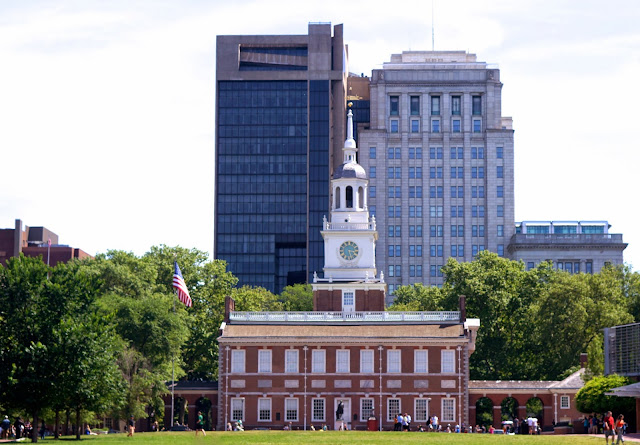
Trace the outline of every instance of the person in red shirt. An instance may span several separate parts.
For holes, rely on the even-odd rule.
[[[624,415],[620,414],[617,419],[615,425],[615,430],[617,434],[617,439],[616,444],[620,444],[620,442],[624,443],[623,432],[624,434],[624,427],[625,423],[623,419],[624,419]]]
[[[603,420],[603,424],[605,439],[606,444],[608,444],[608,438],[611,437],[611,445],[613,445],[615,439],[614,420],[612,416],[612,412],[608,411],[605,415]]]

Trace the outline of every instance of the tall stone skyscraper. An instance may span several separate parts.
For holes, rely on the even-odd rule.
[[[369,211],[376,216],[378,226],[377,265],[385,274],[390,296],[398,286],[420,282],[430,285],[440,285],[444,282],[441,268],[451,256],[459,261],[471,261],[479,251],[489,250],[504,256],[514,230],[514,150],[512,120],[501,115],[501,84],[499,68],[477,60],[476,56],[462,51],[409,51],[394,55],[381,69],[373,70],[370,86],[370,124],[359,131],[360,163],[369,173]]]

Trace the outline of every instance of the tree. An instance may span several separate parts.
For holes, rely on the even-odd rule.
[[[538,370],[535,359],[538,343],[532,335],[533,327],[530,317],[531,302],[536,299],[549,272],[545,267],[529,272],[525,271],[523,263],[507,260],[487,251],[479,253],[474,262],[462,263],[450,259],[443,269],[445,276],[445,285],[450,295],[443,298],[445,309],[455,310],[454,302],[460,294],[466,296],[467,316],[481,319],[481,324],[476,343],[476,350],[471,357],[471,377],[477,379],[523,379],[536,378]]]
[[[393,304],[388,309],[392,311],[431,311],[452,310],[456,303],[452,301],[452,294],[451,289],[425,286],[420,282],[410,286],[402,286],[395,291],[396,297]]]
[[[583,413],[603,413],[610,410],[615,413],[620,413],[625,414],[625,417],[630,418],[629,413],[634,411],[636,401],[632,398],[619,397],[606,395],[606,393],[617,387],[624,386],[633,383],[628,378],[616,375],[608,375],[610,376],[596,377],[586,383],[584,387],[580,389],[576,395],[575,400],[577,409]]]
[[[245,285],[239,288],[232,289],[231,296],[235,301],[235,307],[237,311],[270,311],[272,310],[279,311],[283,310],[283,306],[281,302],[279,302],[274,294],[262,287],[253,287]]]
[[[33,425],[37,429],[40,416],[48,408],[58,409],[61,403],[71,403],[93,409],[99,407],[98,401],[113,400],[108,394],[117,386],[118,375],[113,373],[114,342],[104,321],[96,318],[94,305],[99,295],[100,283],[96,276],[78,262],[59,265],[52,269],[46,266],[40,258],[28,258],[22,256],[8,260],[7,268],[0,268],[0,331],[7,334],[0,336],[2,355],[1,387],[10,404],[24,410],[33,416]],[[110,349],[111,354],[93,355]],[[37,434],[33,434],[33,442],[37,441]],[[94,349],[87,350],[92,344]]]
[[[311,285],[307,284],[293,284],[295,285],[286,286],[277,299],[282,303],[282,309],[285,311],[299,311],[304,312],[313,310],[313,294]]]
[[[632,321],[632,317],[627,311],[627,306],[616,278],[610,274],[579,274],[557,273],[552,276],[537,302],[532,307],[532,317],[534,322],[536,338],[544,339],[544,347],[540,348],[537,358],[541,360],[539,364],[539,376],[543,379],[555,379],[567,369],[579,362],[580,353],[589,350],[591,342],[601,342],[600,332],[605,327]]]
[[[103,296],[100,303],[100,313],[104,316],[112,316],[114,329],[123,341],[118,363],[126,388],[124,402],[118,414],[123,417],[129,416],[144,417],[149,405],[162,414],[164,406],[161,396],[167,392],[166,381],[171,380],[174,359],[178,377],[183,374],[180,358],[180,351],[188,336],[188,321],[186,309],[181,303],[175,304],[175,297],[170,286],[170,277],[159,276],[158,265],[148,258],[138,258],[130,253],[118,251],[110,251],[105,255],[100,255],[91,264],[93,269],[103,280]],[[172,276],[171,262],[166,268],[165,273]]]

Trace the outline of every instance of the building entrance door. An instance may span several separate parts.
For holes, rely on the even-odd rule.
[[[334,429],[337,430],[343,429],[345,430],[350,428],[351,411],[350,399],[346,398],[336,398],[334,401],[335,416]]]

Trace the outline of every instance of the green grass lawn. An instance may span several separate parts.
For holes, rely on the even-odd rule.
[[[94,442],[93,445],[122,445],[126,444],[145,445],[192,445],[245,444],[294,444],[298,445],[315,444],[373,444],[390,445],[390,443],[401,441],[403,445],[407,443],[454,444],[505,444],[506,442],[520,445],[533,444],[539,445],[548,444],[565,444],[570,441],[572,445],[592,445],[601,443],[602,439],[579,435],[563,436],[529,436],[525,435],[517,436],[497,436],[486,434],[468,434],[385,432],[326,431],[305,432],[299,431],[248,431],[244,432],[207,432],[206,438],[199,435],[195,438],[195,432],[176,432],[136,433],[132,439],[124,434],[118,434],[94,436],[83,436],[81,440]],[[46,438],[46,443],[53,439]]]

